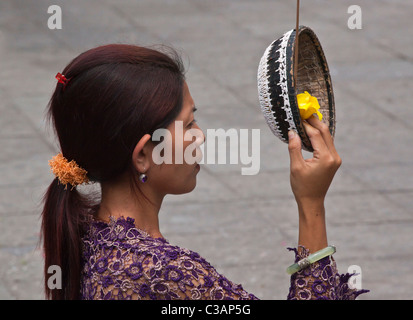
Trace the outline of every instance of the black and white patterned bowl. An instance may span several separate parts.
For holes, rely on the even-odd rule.
[[[284,142],[288,143],[288,130],[295,130],[302,139],[302,149],[312,152],[313,148],[304,128],[297,102],[297,94],[307,91],[318,99],[320,106],[319,110],[323,116],[323,122],[327,124],[333,137],[335,133],[335,109],[332,83],[327,62],[318,38],[310,28],[300,25],[298,43],[298,65],[295,65],[294,56],[295,46],[295,29],[289,31],[269,45],[265,51],[259,63],[257,79],[258,83],[258,92],[261,109],[266,121],[272,132]],[[297,67],[297,78],[294,82],[294,71]]]

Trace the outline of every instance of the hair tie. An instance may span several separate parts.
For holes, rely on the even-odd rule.
[[[63,74],[59,73],[56,73],[58,74],[54,77],[59,81],[57,82],[63,84],[63,89],[65,88],[70,80],[71,79],[67,79]]]
[[[59,180],[61,184],[65,185],[65,191],[67,188],[67,184],[73,185],[72,186],[71,190],[78,185],[89,182],[87,175],[87,171],[78,166],[78,164],[73,160],[69,162],[60,152],[49,161],[49,165],[51,168],[51,170],[54,174]]]

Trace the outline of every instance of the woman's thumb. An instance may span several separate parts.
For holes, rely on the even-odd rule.
[[[292,130],[290,130],[288,134],[289,141],[288,143],[288,147],[290,155],[291,164],[295,163],[296,161],[300,162],[304,161],[301,151],[301,140],[300,138],[296,132]]]

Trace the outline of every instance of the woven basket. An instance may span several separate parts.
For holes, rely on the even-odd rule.
[[[323,116],[323,122],[327,124],[333,137],[335,133],[335,110],[333,90],[328,65],[318,38],[310,28],[300,25],[299,31],[298,66],[294,63],[295,39],[295,29],[291,30],[270,44],[265,51],[260,61],[257,78],[259,99],[262,112],[272,132],[284,142],[288,143],[288,130],[295,130],[302,139],[302,149],[312,152],[313,148],[304,128],[303,121],[300,116],[296,95],[307,91],[318,99],[320,106],[319,110]],[[297,67],[297,81],[294,81],[294,72]]]

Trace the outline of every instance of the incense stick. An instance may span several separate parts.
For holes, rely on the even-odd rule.
[[[296,20],[295,39],[294,60],[294,85],[295,89],[297,89],[296,85],[297,81],[298,59],[298,48],[299,28],[299,16],[300,0],[297,0],[296,16]]]

